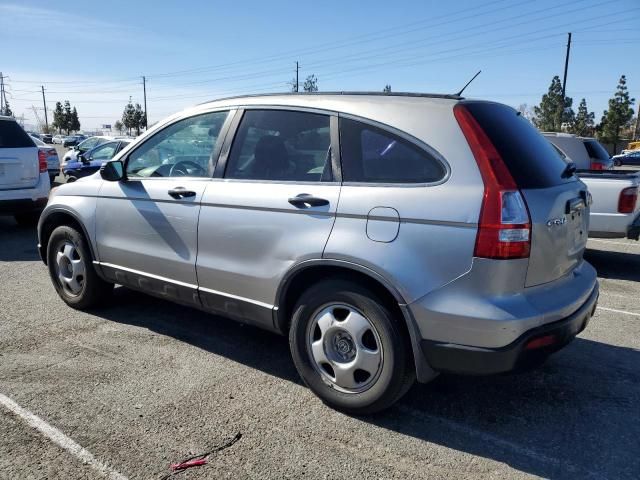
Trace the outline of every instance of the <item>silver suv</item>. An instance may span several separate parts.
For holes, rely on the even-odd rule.
[[[128,146],[94,175],[55,189],[39,222],[40,252],[59,296],[73,308],[85,309],[107,299],[115,283],[290,336],[292,358],[303,380],[326,404],[353,413],[370,413],[392,405],[417,380],[425,383],[441,372],[491,374],[534,365],[572,340],[586,325],[595,310],[598,292],[595,270],[582,258],[588,231],[587,189],[554,151],[551,145],[512,108],[499,104],[438,95],[406,94],[377,95],[336,93],[251,96],[205,103],[168,118]]]

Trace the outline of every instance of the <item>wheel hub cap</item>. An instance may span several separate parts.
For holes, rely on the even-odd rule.
[[[55,262],[56,264],[56,273],[60,284],[67,294],[76,296],[81,293],[84,285],[85,277],[85,265],[79,251],[74,244],[69,241],[64,241],[57,250]]]
[[[378,378],[383,364],[383,349],[378,332],[366,316],[352,306],[341,304],[334,304],[321,308],[314,316],[309,326],[308,337],[308,349],[316,370],[329,385],[338,390],[347,393],[359,393],[370,388]]]

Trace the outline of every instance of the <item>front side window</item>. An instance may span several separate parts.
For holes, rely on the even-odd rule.
[[[208,113],[187,118],[179,121],[159,131],[130,154],[128,158],[126,171],[129,178],[166,177],[186,176],[197,177],[209,177],[212,172],[211,156],[216,149],[217,142],[223,140],[218,137],[229,112],[225,111]]]
[[[332,180],[330,156],[330,117],[326,115],[295,111],[273,110],[248,110],[244,114],[231,150],[225,175],[226,178],[237,179],[277,181],[309,181],[314,182]]]
[[[364,123],[349,119],[340,118],[340,139],[343,179],[346,182],[377,183],[430,183],[438,181],[445,177],[446,171],[442,164],[428,153],[414,144],[390,132]]]

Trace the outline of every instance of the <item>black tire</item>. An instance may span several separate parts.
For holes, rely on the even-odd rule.
[[[15,214],[14,217],[15,220],[20,227],[33,227],[37,225],[41,213],[39,210],[34,212],[30,212]]]
[[[72,227],[68,226],[61,226],[54,229],[47,244],[47,263],[50,276],[55,289],[63,301],[73,308],[82,310],[97,306],[109,299],[112,293],[114,285],[103,280],[98,276],[94,268],[91,253],[86,240],[82,234]],[[58,253],[65,245],[70,243],[75,248],[76,256],[84,263],[84,275],[82,275],[80,291],[74,294],[64,288],[62,282],[58,276],[58,268],[56,257]]]
[[[74,176],[69,176],[68,178],[67,176],[66,183],[72,183],[76,181],[78,179]]]
[[[304,292],[295,306],[289,336],[290,347],[294,363],[301,377],[308,387],[325,403],[331,407],[352,414],[371,414],[388,408],[407,392],[416,379],[410,343],[400,323],[403,319],[394,317],[390,310],[380,301],[372,291],[351,281],[335,278],[317,283]],[[309,343],[310,330],[315,315],[331,304],[341,304],[349,306],[362,313],[374,328],[380,341],[383,354],[383,361],[376,378],[366,390],[359,392],[346,392],[342,391],[321,374],[311,354]]]

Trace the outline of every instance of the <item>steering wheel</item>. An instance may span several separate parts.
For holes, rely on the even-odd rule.
[[[169,172],[169,176],[206,176],[206,170],[200,165],[193,161],[187,160],[183,160],[175,163],[171,168]]]

